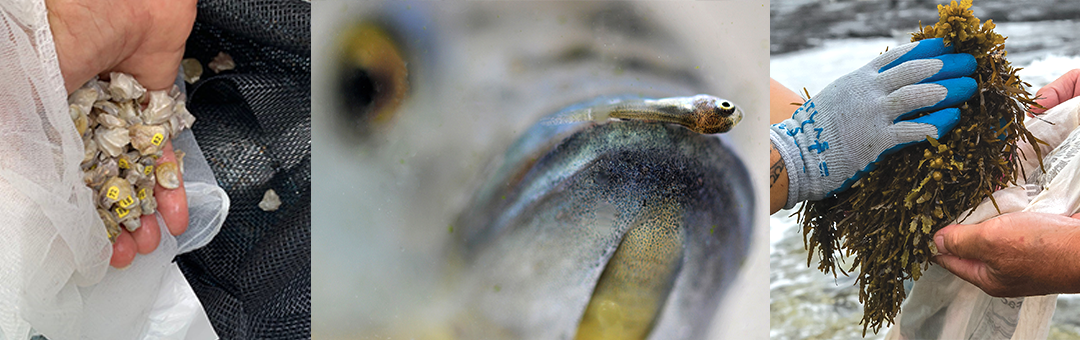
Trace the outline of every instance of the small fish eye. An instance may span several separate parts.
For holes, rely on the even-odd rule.
[[[364,134],[371,124],[383,124],[391,120],[400,104],[407,97],[409,90],[408,70],[402,46],[392,33],[381,25],[370,22],[360,22],[345,29],[338,39],[337,48],[341,53],[338,57],[336,93],[341,118],[349,125],[359,128],[359,133]]]
[[[720,104],[721,107],[727,109],[732,107],[732,105],[730,102],[726,101],[722,101]]]

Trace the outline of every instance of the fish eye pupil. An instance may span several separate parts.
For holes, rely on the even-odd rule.
[[[354,67],[349,69],[343,76],[341,80],[343,95],[346,107],[351,109],[355,114],[362,116],[370,104],[373,102],[377,92],[375,81],[364,69]]]

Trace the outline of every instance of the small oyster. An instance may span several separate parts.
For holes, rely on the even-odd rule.
[[[169,139],[169,134],[165,127],[160,125],[140,125],[135,125],[130,128],[131,145],[143,155],[150,155],[159,152],[164,145],[164,142]]]
[[[264,211],[276,211],[280,207],[281,203],[280,198],[273,189],[268,189],[264,194],[263,198],[258,205],[259,208]]]
[[[181,64],[183,68],[184,73],[184,79],[188,84],[192,84],[198,81],[203,73],[203,69],[201,63],[197,59],[193,58],[188,58],[182,60]]]
[[[178,174],[177,175],[178,168],[176,162],[163,162],[157,166],[155,172],[158,184],[167,189],[174,189],[178,188],[180,184]]]
[[[125,128],[128,126],[127,122],[119,118],[117,115],[105,113],[97,115],[96,121],[97,121],[99,125],[110,129],[114,129]],[[115,106],[115,104],[109,103],[115,108],[117,113],[119,111],[119,107]],[[105,112],[104,110],[101,112]]]
[[[105,182],[99,195],[99,203],[101,207],[110,208],[115,204],[123,200],[126,204],[123,205],[130,206],[134,202],[132,185],[128,181],[117,176],[113,176]]]
[[[110,241],[115,241],[116,237],[120,234],[119,223],[117,220],[115,215],[107,210],[98,208],[97,211],[101,219],[105,225],[107,234]]]
[[[155,125],[161,124],[168,120],[173,115],[174,107],[173,99],[169,95],[167,91],[149,91],[149,102],[146,108],[142,111],[140,116],[144,124]]]
[[[207,66],[216,73],[222,73],[220,72],[234,69],[236,65],[230,55],[224,52],[219,52]]]
[[[141,97],[145,94],[146,89],[134,79],[134,77],[128,74],[116,72],[112,72],[110,75],[110,81],[108,89],[112,99],[119,101],[126,101],[139,99]]]
[[[128,231],[134,231],[141,226],[141,222],[140,218],[143,214],[141,207],[139,205],[135,205],[130,208],[117,207],[113,210],[116,212],[120,222]]]
[[[85,138],[84,141],[84,157],[80,165],[85,169],[97,158],[99,150],[98,151],[97,143],[91,138]]]
[[[124,152],[126,147],[130,144],[130,138],[128,130],[123,128],[111,129],[103,127],[98,127],[95,131],[95,140],[101,150],[111,157],[117,157]]]
[[[130,125],[143,124],[142,120],[139,116],[137,110],[138,104],[133,101],[127,101],[119,104],[120,111],[119,109],[117,116],[126,122]]]
[[[72,93],[68,98],[68,102],[73,109],[77,108],[81,110],[85,113],[89,113],[93,105],[96,101],[98,97],[98,91],[95,89],[87,86],[83,86]]]
[[[80,136],[84,135],[89,128],[89,123],[90,125],[89,118],[87,112],[80,109],[77,115],[74,119],[74,123],[77,130]]]

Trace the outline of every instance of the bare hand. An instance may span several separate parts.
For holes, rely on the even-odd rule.
[[[113,244],[113,253],[111,258],[110,265],[117,268],[127,267],[134,259],[136,253],[143,254],[148,254],[155,250],[159,244],[161,239],[160,229],[155,215],[146,215],[141,217],[141,227],[130,233],[123,228]],[[178,173],[181,185],[175,189],[167,189],[155,183],[154,196],[158,203],[158,212],[162,217],[171,235],[176,236],[182,234],[187,228],[189,219],[186,195],[183,185],[182,173]],[[162,157],[158,160],[158,164],[176,160],[171,141],[166,143]]]
[[[1063,102],[1080,95],[1080,69],[1074,69],[1037,91],[1036,96],[1036,103],[1043,106],[1048,109],[1053,107]],[[1045,109],[1032,108],[1031,111],[1038,114],[1045,112]]]
[[[186,40],[192,29],[196,13],[196,0],[46,0],[49,22],[52,31],[60,66],[68,93],[72,92],[95,75],[112,71],[130,73],[148,90],[165,90],[174,82],[184,50]]]
[[[1000,297],[1011,297],[1080,292],[1080,213],[1069,217],[1051,214],[1021,212],[1002,215],[977,224],[967,225],[950,225],[937,232],[934,237],[935,244],[942,255],[935,256],[932,260],[959,277],[977,286],[991,296]]]
[[[46,0],[49,20],[66,89],[69,94],[96,75],[114,71],[132,74],[147,90],[166,90],[174,83],[187,39],[193,27],[196,11],[196,0]],[[159,227],[155,216],[142,216],[142,226],[134,232],[122,231],[114,243],[110,266],[121,268],[131,265],[136,253],[149,254],[157,248],[161,239]],[[187,229],[189,215],[181,177],[181,187],[172,191],[156,185],[154,195],[158,203],[158,209],[171,235],[179,235]],[[160,162],[175,161],[171,143],[167,143]]]

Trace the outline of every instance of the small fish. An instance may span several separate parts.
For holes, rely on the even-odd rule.
[[[709,95],[701,94],[689,97],[676,97],[657,99],[646,99],[622,101],[580,109],[563,112],[543,119],[540,123],[549,125],[562,124],[585,121],[604,121],[610,118],[633,120],[654,121],[679,124],[696,132],[704,134],[711,134],[727,132],[740,121],[743,115],[741,109],[729,101]]]

